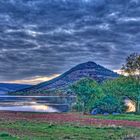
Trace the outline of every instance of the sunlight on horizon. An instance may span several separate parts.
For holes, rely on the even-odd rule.
[[[29,78],[19,80],[15,80],[0,82],[3,83],[8,83],[23,84],[27,84],[34,85],[39,84],[39,83],[48,81],[53,79],[54,78],[55,78],[61,75],[62,74],[55,74],[51,76],[37,76]],[[123,72],[121,71],[123,70],[112,70],[115,72],[119,74],[127,76],[127,74]]]
[[[23,84],[29,84],[33,85],[38,84],[42,82],[48,81],[59,76],[59,74],[55,74],[51,76],[36,76],[29,79],[24,79],[18,80],[8,81],[2,82],[5,83],[10,83]]]

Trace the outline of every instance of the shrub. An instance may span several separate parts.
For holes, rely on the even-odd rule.
[[[97,108],[100,110],[100,113],[106,113],[104,112],[110,113],[117,112],[118,113],[122,113],[124,111],[125,107],[123,101],[123,100],[117,98],[112,96],[106,96],[100,100],[96,101],[95,106]]]

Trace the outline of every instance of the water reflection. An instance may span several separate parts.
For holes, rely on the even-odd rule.
[[[0,96],[0,110],[3,111],[16,111],[33,112],[66,112],[69,110],[69,106],[66,102],[69,100],[66,100],[66,98],[54,97],[51,98],[46,96],[42,97],[43,96]],[[64,103],[64,99],[67,101],[65,102]]]
[[[5,107],[0,107],[0,110],[3,111],[16,111],[31,112],[59,112],[59,111],[53,108],[46,106],[41,106],[43,105],[39,106],[40,105],[36,106],[19,106]]]
[[[35,102],[31,104],[31,103],[27,105],[27,102],[25,106],[25,103],[14,102],[12,103],[8,104],[10,103],[5,103],[0,105],[0,110],[3,111],[17,111],[32,112],[58,112],[60,111],[52,107],[47,105],[43,105],[36,103]]]

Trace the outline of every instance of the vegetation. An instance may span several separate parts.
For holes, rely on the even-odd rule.
[[[102,90],[97,82],[91,79],[85,78],[87,79],[83,79],[79,81],[75,84],[71,86],[72,91],[75,93],[76,93],[77,97],[77,104],[79,105],[83,105],[84,111],[85,112],[89,112],[92,108],[95,103],[96,102],[102,98],[104,97],[104,95],[102,91]]]
[[[0,135],[0,140],[18,140],[17,137],[13,136],[10,134],[6,132],[1,132]]]
[[[121,76],[123,77],[120,77],[116,79],[111,81],[107,81],[105,82],[101,85],[105,94],[107,95],[111,95],[118,98],[123,97],[127,97],[131,99],[136,101],[138,97],[140,94],[140,85],[139,80],[133,79],[131,77],[127,77]]]
[[[124,99],[128,99],[127,98],[135,102],[137,107],[137,112],[140,112],[140,103],[139,105],[140,96],[140,55],[139,55],[135,53],[133,54],[131,54],[126,60],[126,64],[122,66],[124,67],[122,68],[126,73],[130,74],[126,77],[124,76],[120,76],[120,77],[113,80],[108,80],[102,83],[103,84],[98,84],[98,83],[91,79],[83,79],[76,83],[71,87],[72,91],[76,94],[78,98],[77,105],[82,104],[84,105],[85,111],[90,111],[94,108],[98,108],[98,109],[100,112],[101,113],[105,112],[110,113],[117,112],[121,113],[126,111],[126,107],[124,104]]]
[[[37,91],[37,93],[32,91],[32,93],[22,92],[26,95],[35,95],[60,95],[58,96],[65,95],[71,95],[76,94],[77,98],[77,102],[76,103],[73,107],[78,111],[89,112],[96,108],[98,109],[99,113],[123,113],[125,112],[127,108],[124,104],[124,99],[129,99],[135,102],[137,109],[137,113],[140,113],[140,55],[139,55],[135,53],[132,54],[126,58],[126,64],[123,65],[122,70],[129,75],[126,77],[124,76],[120,76],[120,77],[113,80],[109,80],[105,81],[102,83],[98,83],[94,80],[88,78],[82,79],[71,86],[69,91],[68,89],[47,91],[43,90]],[[78,70],[80,66],[81,69],[83,65],[78,65]],[[92,63],[87,63],[89,64],[87,66]],[[22,93],[18,93],[16,94],[20,94]]]
[[[74,84],[72,87],[73,92],[78,96],[78,103],[84,103],[86,111],[89,111],[93,109],[94,108],[98,108],[102,111],[100,112],[106,112],[110,113],[117,112],[121,113],[125,111],[126,109],[126,107],[124,105],[124,99],[127,98],[128,98],[136,102],[138,101],[138,98],[140,94],[140,83],[138,79],[134,79],[130,77],[126,77],[122,76],[114,80],[110,80],[103,83],[99,85],[94,80],[88,79],[83,79],[80,81]]]
[[[68,124],[63,124],[49,123],[37,122],[22,120],[18,121],[6,120],[2,120],[4,121],[0,121],[0,129],[5,129],[5,132],[1,132],[0,135],[0,139],[3,140],[30,140],[28,139],[37,140],[67,140],[65,139],[74,140],[90,140],[94,139],[99,140],[117,140],[128,139],[133,138],[133,139],[137,137],[138,139],[140,136],[139,129],[137,128],[114,127],[101,127],[95,126],[97,127],[91,126],[84,126]]]
[[[120,100],[115,97],[108,95],[110,96],[105,96],[105,97],[98,101],[96,101],[96,105],[95,103],[94,108],[98,108],[99,112],[98,110],[98,113],[122,113],[123,112],[123,108],[122,105],[123,105],[121,101],[122,100]]]
[[[138,79],[134,79],[130,77],[121,77],[112,81],[107,81],[104,83],[102,88],[103,88],[105,94],[107,95],[111,95],[115,97],[119,100],[123,100],[124,98],[128,98],[132,100],[137,103],[138,102],[138,98],[140,95],[140,83]]]
[[[138,121],[140,121],[139,115],[130,114],[110,115],[105,116],[101,115],[97,115],[91,116],[88,115],[84,116],[77,116],[73,114],[68,117],[62,113],[59,117],[57,115],[53,115],[49,114],[48,116],[44,114],[39,114],[38,116],[33,114],[29,115],[22,116],[25,118],[21,120],[17,113],[12,121],[10,116],[7,120],[5,115],[0,121],[0,129],[1,131],[0,136],[0,140],[18,140],[23,139],[27,140],[31,139],[36,140],[56,140],[54,139],[61,140],[67,140],[65,139],[74,140],[90,140],[94,139],[99,140],[115,140],[140,139],[139,127],[140,125]],[[124,105],[124,99],[128,98],[136,102],[137,106],[137,112],[139,112],[140,83],[139,74],[134,73],[139,70],[139,65],[138,61],[140,60],[138,56],[133,54],[127,60],[126,65],[123,66],[123,70],[130,75],[126,77],[122,76],[113,80],[109,80],[104,82],[100,84],[93,80],[88,78],[82,79],[70,87],[71,90],[68,92],[71,94],[75,93],[77,96],[77,101],[76,105],[82,111],[90,113],[92,109],[97,108],[102,113],[106,112],[110,114],[114,112],[119,113],[124,113],[126,109]],[[112,124],[114,127],[107,126]],[[61,91],[55,93],[59,93],[61,96]],[[130,127],[123,127],[125,126],[132,126]],[[42,93],[46,95],[46,92]],[[128,122],[132,120],[134,122]],[[120,125],[121,123],[121,127],[117,127]],[[40,121],[39,116],[41,119]]]
[[[127,64],[123,65],[122,70],[127,73],[131,76],[133,76],[135,78],[140,79],[140,55],[136,53],[132,53],[131,55],[126,58],[126,63]]]
[[[107,116],[103,115],[95,115],[89,116],[92,118],[100,119],[107,120],[123,120],[136,121],[140,121],[140,116],[135,114],[129,114],[128,113],[124,114],[112,115],[105,115]]]

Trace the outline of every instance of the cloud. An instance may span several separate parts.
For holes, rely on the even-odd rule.
[[[87,61],[94,61],[102,65],[111,69],[119,69],[124,61],[126,56],[133,52],[140,52],[140,39],[139,41],[140,33],[140,8],[139,10],[140,2],[136,0],[72,0],[9,0],[1,0],[0,3],[0,75],[0,81],[17,81],[27,79],[33,79],[37,76],[44,77],[49,77],[56,74],[60,74],[79,63]]]
[[[19,80],[7,81],[3,81],[1,82],[8,83],[15,83],[26,84],[30,84],[35,85],[39,83],[47,81],[57,77],[58,76],[60,75],[55,74],[57,75],[49,76],[51,77],[41,76],[37,76],[24,79]]]

